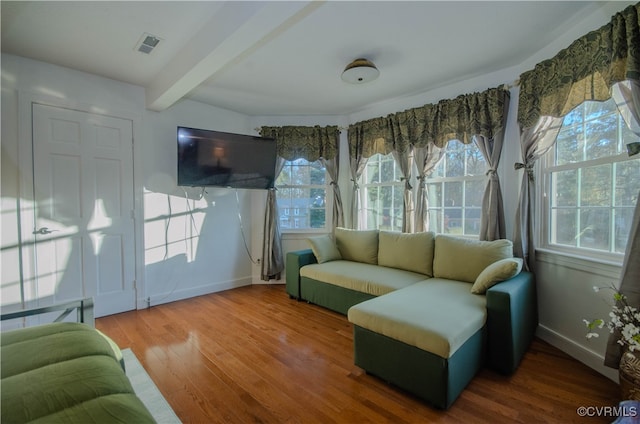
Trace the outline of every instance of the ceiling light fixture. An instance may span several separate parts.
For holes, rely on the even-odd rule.
[[[343,72],[341,77],[343,81],[352,84],[361,84],[375,80],[379,76],[380,72],[372,62],[363,58],[359,58],[347,65]]]

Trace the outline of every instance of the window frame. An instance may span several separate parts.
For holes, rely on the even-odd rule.
[[[289,184],[281,185],[275,184],[276,192],[276,202],[278,206],[279,213],[278,218],[280,224],[280,219],[282,215],[278,201],[278,192],[282,189],[299,189],[303,190],[310,189],[325,189],[325,201],[324,205],[325,213],[325,223],[324,227],[320,228],[300,227],[300,206],[292,206],[285,208],[286,212],[285,215],[291,220],[292,228],[285,228],[280,225],[280,230],[282,234],[297,234],[306,233],[313,234],[317,233],[319,234],[326,233],[332,229],[333,212],[333,192],[330,183],[330,177],[325,167],[325,185],[315,184]],[[293,162],[297,160],[304,160],[310,165],[317,162],[322,166],[319,158],[317,161],[309,161],[303,158],[298,158],[291,161],[284,160],[283,171]]]
[[[458,140],[450,140],[445,148],[445,151],[441,160],[427,178],[425,182],[428,190],[428,196],[432,196],[431,185],[438,184],[441,186],[441,193],[445,193],[445,183],[462,182],[462,204],[459,208],[461,211],[462,234],[458,234],[452,233],[456,236],[472,239],[479,239],[480,231],[479,227],[481,222],[483,212],[482,207],[482,198],[486,184],[487,178],[486,173],[487,165],[486,160],[475,142],[465,144]],[[435,176],[438,167],[446,167],[445,163],[447,154],[446,149],[449,148],[450,143],[455,141],[463,146],[465,151],[464,168],[464,175],[447,177],[448,176]],[[482,193],[479,206],[466,206],[466,184],[469,182],[479,182],[482,187]],[[478,154],[482,159],[484,163],[484,168],[481,174],[469,174],[468,166],[468,149],[472,147],[478,150]],[[431,214],[435,210],[440,216],[438,221],[442,227],[435,230],[431,219],[429,230],[437,234],[452,234],[442,231],[445,220],[444,214],[449,207],[444,204],[444,195],[440,206],[434,206],[430,199],[427,213]],[[475,210],[479,211],[478,226],[478,234],[465,234],[466,217],[471,210]]]
[[[369,198],[368,194],[370,188],[375,188],[379,190],[386,187],[390,187],[395,195],[395,190],[399,190],[404,195],[404,183],[399,177],[402,173],[392,153],[384,155],[379,153],[368,158],[367,163],[361,175],[358,183],[361,189],[361,209],[359,212],[361,217],[360,224],[362,229],[380,229],[380,221],[376,222],[376,227],[369,228],[369,209],[374,210],[373,208],[369,208]],[[384,182],[379,181],[371,183],[366,183],[370,164],[371,158],[375,158],[381,165],[383,157],[387,162],[390,158],[393,165],[394,181]],[[402,227],[401,222],[398,229],[392,224],[390,229],[382,229],[386,231],[401,231]],[[392,194],[392,210],[394,210],[395,203],[395,198]],[[401,212],[400,216],[402,216],[403,200],[400,204]],[[379,165],[378,170],[382,167]]]
[[[536,212],[540,218],[539,228],[537,232],[538,244],[542,250],[567,256],[578,257],[597,262],[621,264],[624,257],[624,251],[620,252],[610,251],[615,248],[614,242],[615,234],[615,213],[617,209],[630,209],[633,214],[633,206],[615,206],[616,186],[616,166],[630,161],[640,161],[640,158],[629,157],[624,148],[622,126],[626,125],[618,110],[616,117],[616,153],[608,156],[556,164],[557,147],[557,140],[552,148],[540,158],[539,163],[538,173],[542,178],[541,191],[538,196],[539,206]],[[576,246],[554,243],[553,238],[552,215],[555,210],[572,210],[576,212],[576,231],[579,236],[581,208],[598,209],[605,209],[609,211],[609,251],[590,247],[579,246],[579,238]],[[583,206],[579,200],[582,183],[582,176],[583,170],[603,165],[610,165],[610,200],[608,206],[587,205]],[[552,202],[555,191],[553,175],[560,172],[576,170],[577,180],[576,206],[553,205]],[[584,126],[591,120],[584,119],[582,125],[584,131]],[[583,107],[584,103],[575,108]],[[583,145],[583,150],[589,147]]]

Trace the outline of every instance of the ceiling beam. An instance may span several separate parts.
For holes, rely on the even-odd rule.
[[[310,14],[323,4],[325,0],[287,2],[272,1],[256,2],[227,2],[214,16],[163,69],[146,88],[146,103],[148,110],[161,111],[171,106],[199,85],[231,65],[241,60],[249,54]]]

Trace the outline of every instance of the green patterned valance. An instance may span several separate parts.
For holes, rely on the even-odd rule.
[[[540,116],[562,117],[586,100],[604,101],[610,98],[610,86],[627,79],[640,80],[640,33],[639,28],[640,2],[614,15],[610,23],[576,40],[567,48],[561,51],[554,57],[536,65],[534,69],[523,73],[520,78],[520,94],[518,112],[518,121],[522,128],[532,127],[537,123]]]
[[[423,147],[432,142],[439,147],[444,147],[448,141],[456,139],[469,144],[475,134],[491,138],[505,127],[509,92],[502,88],[493,88],[480,93],[472,93],[441,101],[436,104],[430,104],[389,115],[383,118],[376,118],[350,125],[348,134],[350,153],[352,157],[369,157],[377,153],[386,154],[392,151],[402,152],[413,146]]]
[[[293,160],[301,158],[311,161],[315,161],[322,157],[328,160],[334,159],[337,155],[339,150],[339,136],[340,132],[337,126],[330,126],[324,127],[316,126],[312,127],[296,126],[270,127],[264,126],[260,130],[260,135],[264,137],[274,138],[277,142],[278,155],[286,160]]]

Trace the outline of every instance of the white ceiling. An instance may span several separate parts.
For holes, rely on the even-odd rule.
[[[579,18],[601,6],[602,2],[565,1],[447,1],[291,1],[196,1],[30,2],[0,2],[2,17],[2,51],[95,74],[145,87],[148,109],[163,110],[184,97],[250,115],[341,115],[355,112],[373,103],[427,91],[451,83],[519,64],[548,44]],[[380,70],[380,78],[368,84],[348,85],[339,76],[346,65],[359,56],[372,60]],[[163,39],[149,56],[134,50],[144,33],[149,33]]]

